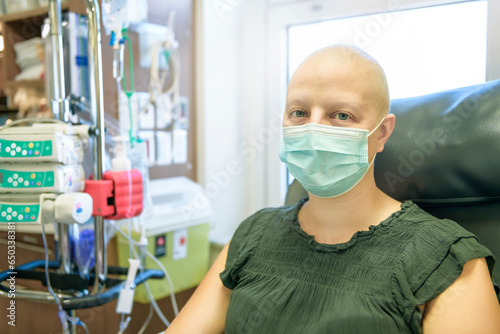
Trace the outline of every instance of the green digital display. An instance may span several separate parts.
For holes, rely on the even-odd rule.
[[[53,149],[52,140],[40,141],[15,141],[0,139],[0,158],[27,158],[52,156]]]
[[[39,214],[39,204],[12,204],[0,203],[0,223],[31,223],[36,222]]]
[[[17,171],[10,170],[0,169],[0,186],[3,188],[19,189],[22,188],[36,188],[53,187],[55,183],[55,176],[53,171],[43,172]]]

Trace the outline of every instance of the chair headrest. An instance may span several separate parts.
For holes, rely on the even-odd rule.
[[[455,204],[494,201],[500,200],[500,80],[474,86],[466,87],[417,97],[391,100],[391,112],[396,115],[396,126],[383,151],[377,155],[375,163],[375,178],[378,186],[391,197],[400,200],[410,199],[417,203],[440,204]]]

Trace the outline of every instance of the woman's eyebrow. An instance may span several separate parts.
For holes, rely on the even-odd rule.
[[[354,110],[358,110],[362,109],[360,104],[359,106],[359,104],[352,101],[346,100],[342,101],[337,101],[329,103],[324,103],[325,110],[326,109],[334,109],[345,108]]]
[[[326,110],[337,109],[341,109],[346,108],[355,111],[363,109],[361,105],[351,100],[347,99],[342,100],[324,101],[321,106]],[[310,103],[306,100],[302,99],[302,98],[297,96],[291,98],[286,101],[286,108],[294,107],[299,106],[304,107],[308,107]]]
[[[294,98],[290,100],[287,100],[286,102],[287,107],[289,105],[304,105],[303,101],[299,98]]]

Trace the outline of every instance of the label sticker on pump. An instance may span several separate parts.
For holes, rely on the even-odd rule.
[[[51,140],[39,141],[15,141],[0,139],[0,158],[21,158],[25,157],[27,158],[38,157],[51,156],[53,149]]]

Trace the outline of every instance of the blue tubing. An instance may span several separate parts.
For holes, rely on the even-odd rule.
[[[95,295],[91,295],[80,297],[69,298],[62,301],[64,311],[65,310],[72,310],[95,307],[103,305],[117,298],[119,294],[122,287],[124,286],[125,282],[121,283],[123,284],[118,284],[103,292],[99,294]],[[148,279],[152,278],[159,279],[164,278],[164,273],[160,270],[154,270],[150,269],[137,274],[134,282],[136,286],[143,283]]]
[[[12,274],[12,273],[17,271],[18,270],[30,270],[40,268],[45,268],[45,260],[34,260],[34,261],[23,264],[17,267],[13,270],[8,270],[0,272],[0,290],[7,292],[9,292],[9,289],[3,286],[1,283],[9,278]],[[49,268],[53,269],[57,269],[60,265],[60,261],[49,261]]]
[[[95,307],[103,305],[117,298],[121,289],[125,285],[125,280],[122,284],[118,284],[99,294],[95,295],[89,295],[81,297],[66,298],[62,300],[64,310],[72,310]],[[9,292],[9,288],[5,287],[1,283],[6,280],[17,270],[30,270],[45,267],[45,260],[36,260],[16,267],[14,271],[8,270],[0,272],[0,290],[7,292]],[[160,279],[165,277],[163,271],[159,270],[148,269],[138,273],[134,281],[135,285],[137,286],[149,279]],[[49,261],[49,268],[56,269],[60,267],[60,261]]]

